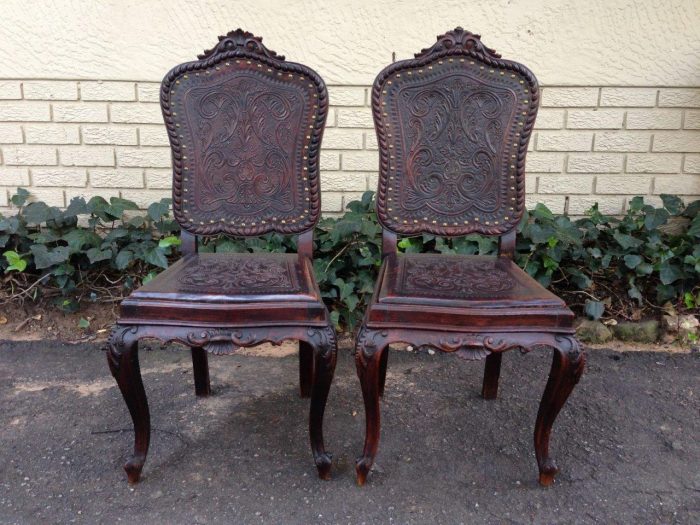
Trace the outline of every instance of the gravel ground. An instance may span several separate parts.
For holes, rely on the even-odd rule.
[[[562,471],[550,489],[539,488],[531,437],[537,408],[550,363],[549,353],[536,351],[524,357],[511,351],[504,359],[499,400],[487,402],[478,397],[483,363],[466,362],[449,355],[392,352],[383,407],[383,436],[374,472],[363,489],[355,486],[353,462],[362,445],[364,413],[350,350],[341,349],[326,416],[326,445],[335,455],[332,481],[317,480],[308,443],[306,417],[308,402],[297,397],[297,356],[280,358],[241,356],[210,357],[213,397],[195,399],[188,352],[168,348],[142,352],[141,362],[152,415],[152,445],[141,484],[128,486],[121,466],[132,443],[130,418],[98,345],[64,345],[52,342],[0,342],[0,521],[4,523],[281,523],[290,524],[337,523],[569,523],[700,523],[700,357],[696,354],[590,351],[588,370],[556,422],[551,447]]]

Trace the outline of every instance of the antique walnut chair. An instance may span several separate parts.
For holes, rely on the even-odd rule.
[[[537,417],[534,437],[540,484],[552,484],[557,468],[548,451],[552,424],[583,371],[585,356],[572,328],[573,315],[564,302],[537,283],[513,262],[516,230],[525,206],[525,157],[538,106],[539,91],[535,76],[521,64],[505,60],[482,43],[479,36],[459,28],[438,37],[437,43],[415,55],[415,59],[396,62],[379,73],[372,90],[372,106],[380,153],[380,174],[376,209],[383,228],[383,261],[373,297],[356,338],[356,363],[363,393],[366,415],[366,435],[363,454],[356,464],[358,484],[364,484],[378,448],[380,429],[379,397],[383,395],[389,344],[397,342],[431,346],[470,359],[486,359],[482,394],[485,399],[496,398],[502,352],[518,347],[523,353],[541,345],[554,348],[553,364]],[[396,254],[397,235],[461,236],[472,233],[499,236],[498,257],[418,254]]]
[[[134,452],[124,466],[130,482],[138,482],[148,451],[150,431],[149,409],[138,365],[138,341],[147,337],[191,347],[196,395],[207,396],[210,392],[207,353],[225,354],[264,342],[280,343],[289,339],[299,340],[301,396],[311,398],[309,426],[312,451],[320,478],[329,479],[331,459],[324,449],[321,423],[336,361],[336,338],[312,270],[313,229],[320,215],[319,153],[328,107],[327,90],[321,78],[310,68],[290,62],[263,46],[261,39],[239,29],[219,38],[219,43],[194,61],[178,65],[167,74],[161,85],[161,104],[172,150],[174,215],[181,227],[183,258],[122,301],[119,318],[109,339],[108,362],[133,419],[135,434]],[[262,235],[269,231],[298,236],[298,254],[261,254],[197,253],[200,237],[222,234],[241,237]]]

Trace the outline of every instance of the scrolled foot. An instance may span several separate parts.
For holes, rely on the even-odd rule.
[[[368,475],[373,463],[373,458],[361,457],[356,460],[356,481],[358,486],[364,486]]]
[[[539,481],[540,485],[545,486],[551,486],[554,482],[555,476],[559,470],[555,462],[552,458],[547,458],[540,467],[539,477]]]
[[[124,470],[125,470],[130,484],[135,484],[139,482],[142,470],[146,459],[145,455],[139,456],[134,455],[130,457],[124,466]]]
[[[318,472],[319,478],[323,480],[331,480],[331,473],[330,475],[332,460],[332,455],[328,453],[324,453],[322,454],[318,454],[314,459]]]

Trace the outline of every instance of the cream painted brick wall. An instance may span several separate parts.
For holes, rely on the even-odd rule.
[[[139,143],[144,146],[169,146],[169,141],[167,131],[164,125],[155,125],[149,126],[143,125],[138,128],[139,132]]]
[[[570,154],[568,160],[568,171],[571,173],[617,173],[622,171],[624,156],[620,154],[602,154],[597,153],[593,154]]]
[[[52,106],[53,112],[53,117],[56,122],[108,122],[107,105],[103,103],[99,103],[87,102],[89,103],[67,104],[55,104]]]
[[[0,167],[0,184],[7,186],[26,186],[30,184],[29,172],[29,168]],[[0,192],[1,194],[6,192]]]
[[[700,197],[700,89],[652,87],[569,87],[545,86],[527,160],[527,202],[531,205],[541,201],[554,211],[581,214],[597,200],[605,213],[623,213],[631,196],[640,195],[655,203],[660,193],[677,193],[687,199]],[[155,82],[81,80],[71,81],[0,79],[0,209],[18,186],[28,187],[35,197],[63,207],[75,195],[123,196],[144,205],[169,194],[172,178],[170,151],[159,105],[159,84]],[[323,212],[331,215],[341,213],[349,201],[368,189],[376,190],[378,154],[369,97],[371,86],[329,86],[330,110],[320,158]]]
[[[117,123],[154,123],[163,124],[163,118],[159,104],[153,103],[116,103],[111,105],[111,121]]]
[[[651,188],[652,177],[648,175],[635,175],[631,176],[625,175],[616,175],[614,176],[601,176],[597,177],[596,186],[596,193],[622,195],[626,194],[631,195],[648,195]]]
[[[700,133],[689,131],[685,132],[667,132],[657,133],[654,135],[652,151],[657,152],[700,152]]]
[[[17,81],[4,81],[0,80],[0,99],[22,99],[21,87],[21,83]]]
[[[672,109],[642,110],[634,109],[627,111],[627,116],[626,125],[627,129],[677,129],[681,127],[682,118],[683,114],[682,110]]]
[[[700,155],[686,155],[684,161],[685,159],[683,171],[687,173],[696,173],[696,174],[700,173]]]
[[[125,145],[137,145],[137,129],[129,126],[82,126],[82,135],[85,144],[102,144]]]
[[[589,106],[594,107],[598,105],[599,89],[594,87],[588,88],[557,88],[553,87],[549,88],[545,87],[542,91],[542,95],[541,106],[546,107],[552,106],[557,107],[568,107]]]
[[[59,148],[59,156],[61,165],[68,166],[114,166],[114,151],[111,147],[99,146],[90,147],[88,146],[67,146]]]
[[[539,132],[537,135],[537,150],[542,151],[590,151],[592,147],[593,137],[593,132],[578,133],[574,132]]]
[[[598,109],[594,110],[571,110],[568,112],[567,127],[575,129],[618,129],[622,127],[624,116],[624,111],[619,109]]]
[[[129,149],[118,149],[116,153],[118,166],[129,167],[167,167],[171,165],[171,153],[169,148],[151,148]]]
[[[700,89],[662,89],[659,94],[659,106],[662,107],[670,106],[675,107],[700,107]]]
[[[62,187],[66,186],[75,187],[82,187],[87,185],[87,170],[83,168],[77,168],[73,169],[65,168],[33,168],[31,171],[32,181],[35,186],[57,186]]]
[[[57,161],[57,155],[56,148],[51,146],[10,146],[2,148],[2,157],[5,165],[56,165]]]
[[[659,194],[696,195],[700,192],[700,175],[684,175],[680,176],[659,176],[654,179],[654,194]]]
[[[23,143],[23,139],[22,128],[19,124],[0,124],[0,144],[19,144]]]
[[[535,129],[559,129],[564,127],[565,116],[566,116],[565,110],[561,109],[540,108],[537,117],[535,124]]]
[[[602,88],[601,92],[600,105],[603,106],[628,107],[655,107],[658,89],[654,88]]]
[[[700,110],[687,110],[685,113],[684,124],[684,128],[689,129],[700,129]]]
[[[45,102],[3,101],[0,104],[0,121],[14,121],[18,122],[35,121],[51,121],[51,105]]]
[[[53,144],[59,145],[64,144],[80,144],[80,132],[79,125],[75,124],[27,124],[23,127],[27,144],[44,144],[48,145]]]
[[[68,81],[31,81],[23,83],[23,90],[24,98],[30,100],[78,100],[77,82]]]
[[[613,131],[609,132],[595,132],[594,151],[620,152],[645,152],[650,150],[652,134],[647,132],[638,132]]]
[[[144,174],[142,169],[136,168],[125,168],[107,169],[93,168],[89,170],[89,176],[92,187],[99,188],[144,188]]]
[[[81,99],[88,101],[132,101],[136,99],[136,88],[133,83],[123,82],[106,82],[99,81],[95,82],[81,82]]]

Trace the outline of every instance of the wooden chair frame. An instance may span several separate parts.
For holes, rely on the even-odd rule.
[[[207,353],[226,354],[265,342],[278,344],[286,340],[299,340],[299,372],[301,396],[311,398],[309,422],[311,448],[319,476],[324,479],[330,478],[331,456],[325,451],[322,430],[324,410],[335,367],[337,349],[336,336],[312,273],[313,229],[320,216],[319,151],[328,108],[327,91],[322,79],[308,67],[290,62],[263,46],[261,39],[239,29],[220,37],[216,47],[199,56],[199,60],[179,65],[166,75],[161,87],[161,105],[170,140],[173,160],[173,204],[175,217],[182,227],[182,261],[198,260],[198,237],[211,235],[252,236],[272,232],[298,236],[298,256],[289,262],[308,280],[311,299],[297,302],[293,296],[271,301],[255,290],[249,301],[219,304],[207,299],[197,302],[180,289],[176,277],[164,277],[174,266],[122,302],[119,319],[111,334],[108,345],[108,363],[132,417],[135,433],[134,450],[124,467],[131,483],[138,482],[145,462],[150,440],[150,414],[139,367],[138,341],[146,338],[179,343],[191,348],[196,396],[209,396],[210,386]],[[258,185],[269,185],[269,172],[277,169],[288,193],[295,190],[297,196],[281,207],[271,201],[257,211],[256,201],[230,193],[220,200],[223,204],[216,207],[204,199],[201,187],[194,186],[196,178],[212,177],[197,158],[202,136],[221,138],[222,129],[233,136],[231,129],[239,125],[232,117],[244,102],[230,100],[230,94],[247,97],[245,86],[263,85],[263,96],[256,102],[263,126],[266,112],[276,112],[282,130],[275,137],[292,135],[297,145],[287,159],[278,147],[275,151],[260,131],[242,130],[239,135],[256,146],[259,159],[243,158],[239,164],[248,166],[241,179],[245,183],[258,176]],[[213,113],[221,110],[226,99],[228,113],[219,121],[194,128],[187,123],[189,98],[196,89],[213,90],[238,77],[244,83],[199,99],[201,111]],[[156,300],[144,291],[158,279],[176,292]],[[221,160],[234,147],[220,141],[214,154],[213,169],[225,164]],[[230,278],[230,268],[216,269],[203,268],[214,273],[221,283]],[[284,121],[292,112],[303,126]],[[226,178],[222,180],[216,191],[227,191]],[[277,88],[284,89],[288,100],[278,95]],[[215,285],[206,290],[211,294],[219,293]],[[256,166],[262,166],[263,174],[254,173]],[[182,300],[191,300],[183,309]]]
[[[512,306],[499,307],[497,316],[486,316],[477,304],[462,310],[452,305],[430,309],[418,301],[396,304],[381,300],[381,293],[395,294],[390,273],[396,271],[397,234],[412,235],[427,233],[445,236],[458,236],[474,232],[499,236],[498,260],[509,269],[514,255],[517,226],[523,214],[525,202],[525,160],[528,143],[537,112],[539,91],[535,76],[521,64],[501,59],[495,51],[484,46],[479,35],[458,28],[438,37],[437,43],[417,54],[415,59],[396,62],[380,72],[373,86],[372,105],[380,152],[380,176],[377,197],[377,213],[383,228],[383,264],[373,298],[356,337],[356,366],[362,388],[366,417],[366,433],[363,453],[356,465],[358,485],[363,485],[377,453],[380,434],[380,398],[383,394],[390,344],[401,342],[419,347],[425,345],[472,360],[486,359],[482,395],[486,399],[496,398],[503,351],[518,348],[525,353],[537,347],[551,347],[554,351],[552,366],[535,424],[534,440],[540,484],[552,484],[558,468],[549,452],[551,430],[555,419],[584,370],[585,354],[574,335],[573,314],[564,304],[537,299],[527,308]],[[446,129],[445,112],[430,129],[422,120],[438,104],[452,96],[449,90],[431,89],[430,79],[447,84],[464,74],[472,84],[495,90],[497,95],[483,94],[473,102],[483,109],[492,100],[500,107],[512,100],[513,116],[500,127],[491,119],[489,124],[501,131],[502,145],[491,145],[495,167],[486,175],[500,177],[498,193],[484,180],[484,202],[493,203],[488,213],[466,206],[460,215],[446,213],[459,197],[454,188],[456,171],[449,171],[455,158],[453,145],[459,146],[460,132],[445,140],[434,128]],[[412,162],[416,172],[432,167],[439,155],[445,155],[445,174],[420,179],[421,188],[414,191],[405,181]],[[443,149],[436,153],[438,146],[419,143],[421,132],[442,144]],[[544,297],[547,292],[533,279],[529,290],[538,297]],[[400,112],[406,103],[413,103],[413,113],[403,121]],[[444,102],[454,112],[460,111],[459,100]],[[418,309],[422,319],[409,321],[407,316]],[[450,194],[441,190],[449,183],[454,185]],[[441,199],[446,203],[442,208],[433,204]],[[471,120],[471,124],[479,128],[479,120]],[[479,300],[492,300],[486,293]]]

